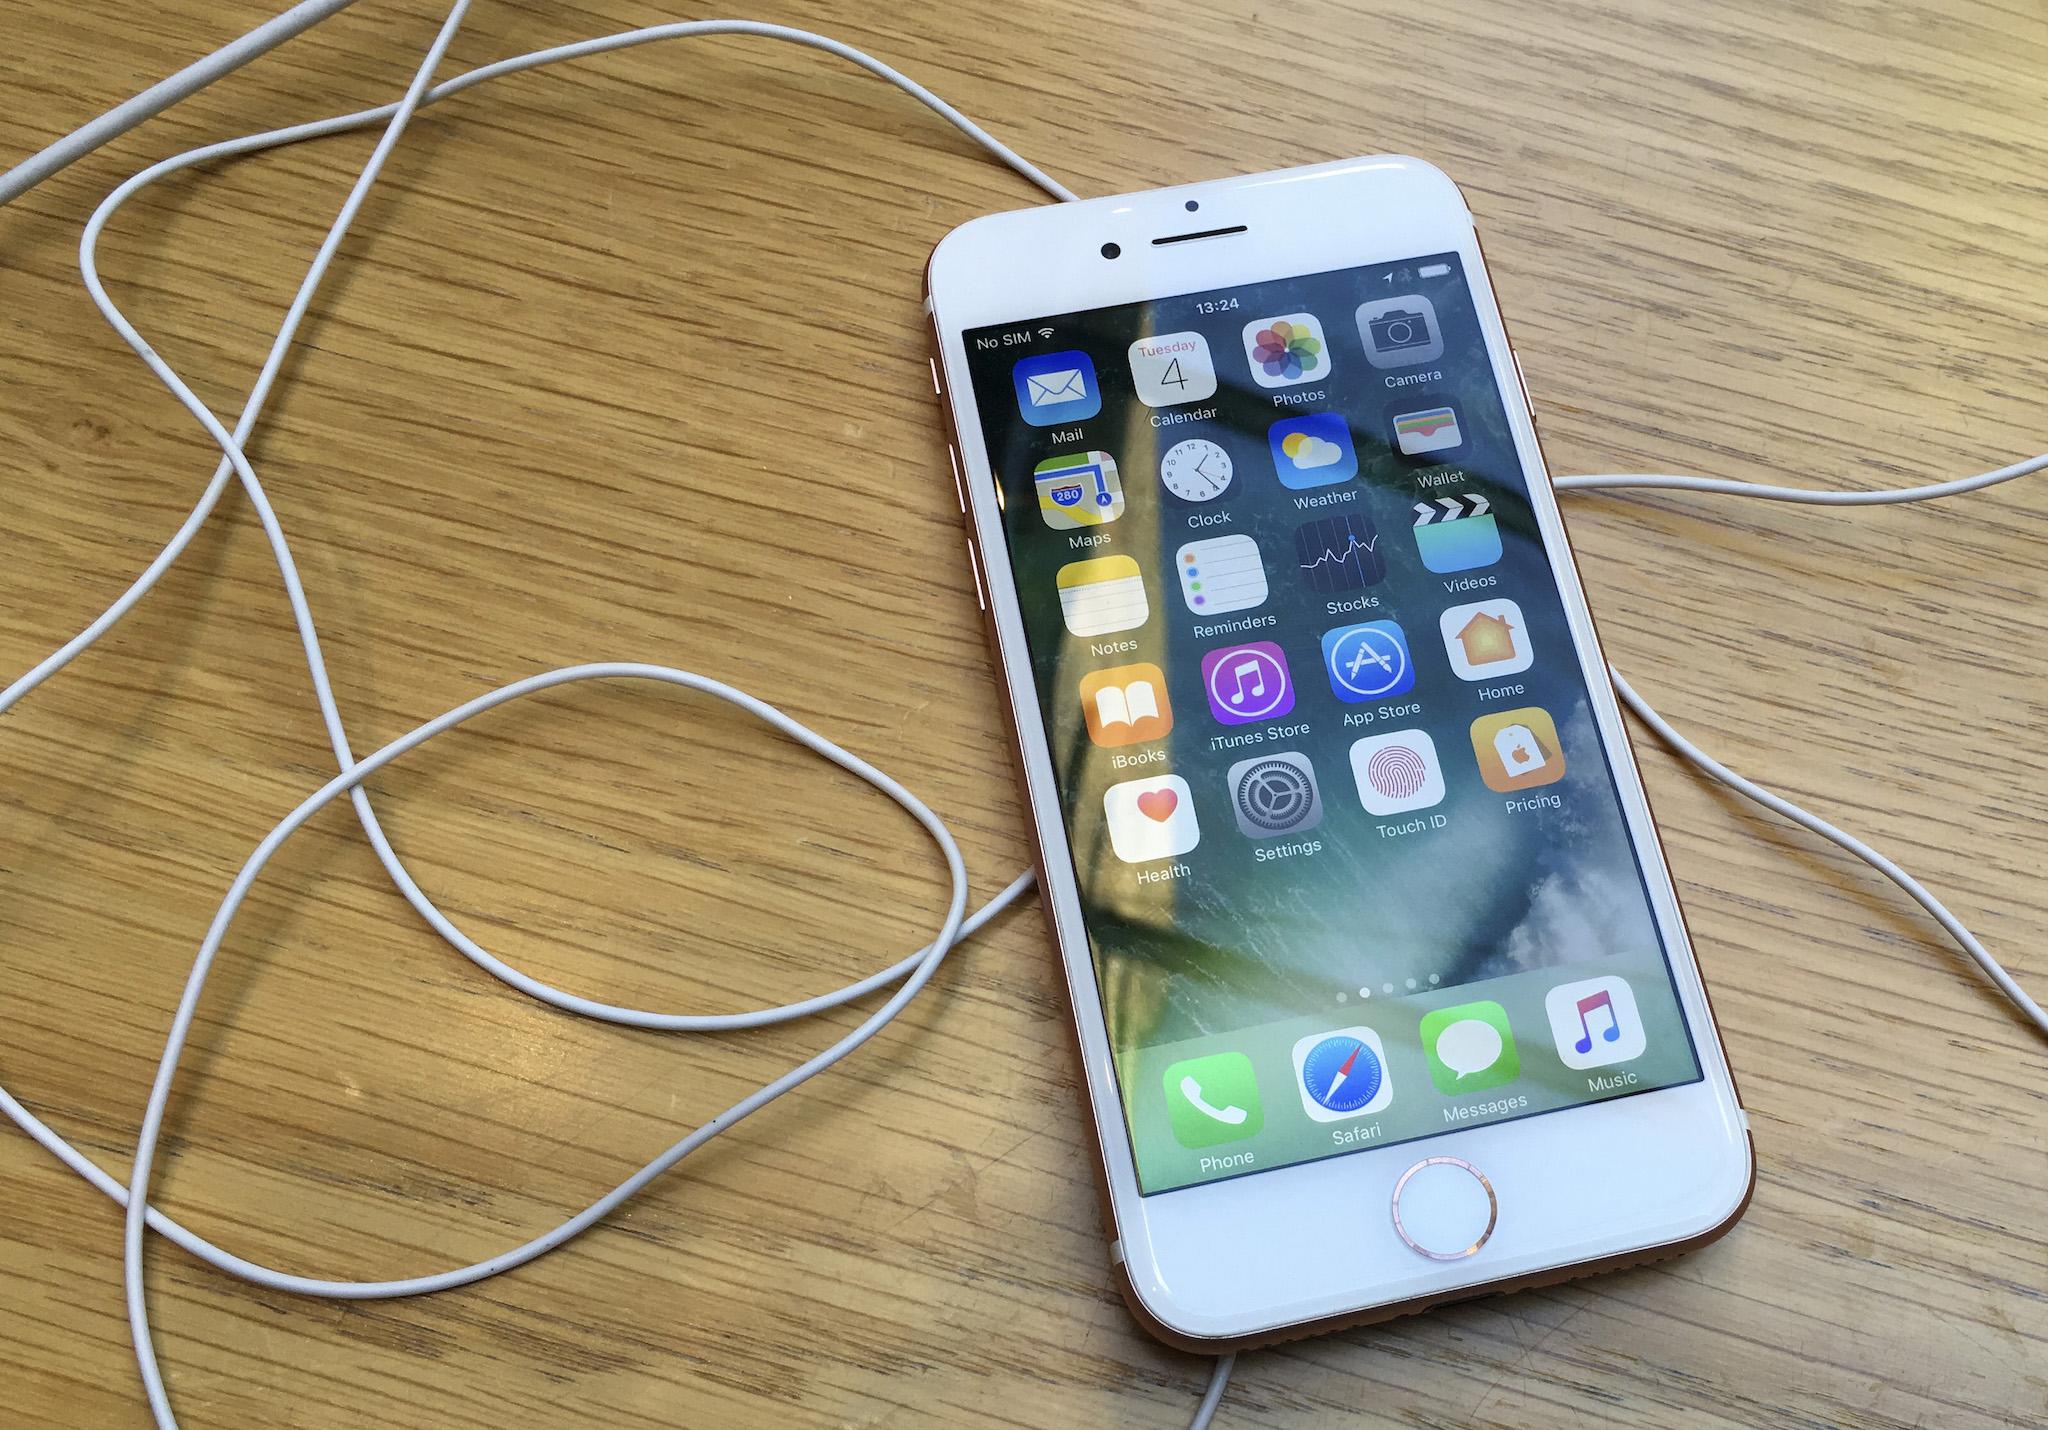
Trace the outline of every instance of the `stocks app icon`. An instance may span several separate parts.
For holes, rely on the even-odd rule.
[[[1361,514],[1320,518],[1300,525],[1294,538],[1299,568],[1311,589],[1324,594],[1359,589],[1380,582],[1387,572],[1374,524]]]

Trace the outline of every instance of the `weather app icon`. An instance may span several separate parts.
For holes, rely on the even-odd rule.
[[[1269,447],[1277,475],[1283,486],[1298,490],[1338,484],[1350,480],[1358,473],[1358,461],[1349,428],[1342,416],[1332,413],[1317,413],[1275,422],[1269,430]]]

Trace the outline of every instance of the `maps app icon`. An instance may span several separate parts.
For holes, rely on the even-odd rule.
[[[1434,573],[1452,573],[1490,565],[1502,558],[1502,542],[1487,498],[1474,492],[1417,502],[1413,508],[1416,514],[1413,530],[1418,550],[1425,567]]]
[[[1061,454],[1038,464],[1033,470],[1040,514],[1048,527],[1058,530],[1100,525],[1119,519],[1126,507],[1117,464],[1107,451]]]

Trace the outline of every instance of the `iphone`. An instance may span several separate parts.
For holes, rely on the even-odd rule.
[[[1714,1238],[1740,1215],[1754,1182],[1750,1140],[1553,496],[1524,386],[1460,190],[1427,162],[1379,157],[983,217],[948,234],[930,260],[927,291],[973,575],[1006,695],[1053,941],[1062,961],[1117,1275],[1135,1315],[1173,1344],[1216,1351],[1666,1255]]]

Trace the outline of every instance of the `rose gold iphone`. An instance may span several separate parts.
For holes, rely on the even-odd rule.
[[[928,287],[976,576],[1007,692],[1053,937],[1065,972],[1118,1270],[1135,1313],[1174,1344],[1213,1351],[1651,1258],[1711,1240],[1741,1213],[1754,1180],[1750,1141],[1551,490],[1521,380],[1461,193],[1437,168],[1411,158],[1381,157],[985,217],[953,231],[933,253]]]

